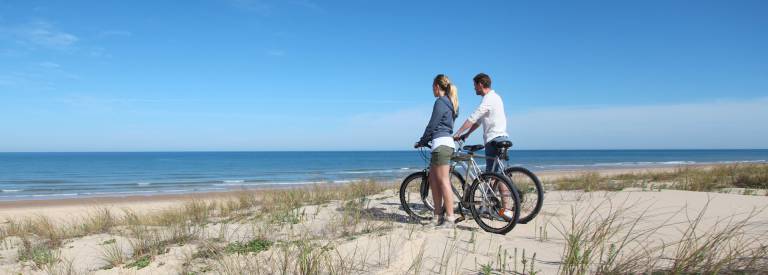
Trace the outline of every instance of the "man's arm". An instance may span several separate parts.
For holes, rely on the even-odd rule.
[[[456,133],[454,136],[454,140],[466,139],[473,131],[477,129],[480,125],[479,123],[473,123],[468,120],[464,122],[464,123]],[[468,129],[468,131],[463,136],[462,133]]]
[[[491,107],[484,97],[480,105],[467,119],[462,126],[456,133],[454,136],[454,140],[464,139],[475,130],[480,126],[479,119],[488,113]],[[460,134],[469,128],[469,131],[463,136]]]
[[[472,126],[465,135],[466,136],[468,136],[477,129],[480,125],[480,123],[475,123],[473,124],[472,125]]]

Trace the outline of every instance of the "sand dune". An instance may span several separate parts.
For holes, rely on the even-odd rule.
[[[622,238],[629,236],[633,238],[616,258],[628,257],[641,250],[671,244],[681,239],[697,215],[702,214],[696,230],[699,234],[721,230],[748,218],[748,224],[738,229],[744,240],[766,240],[765,235],[768,230],[768,212],[762,211],[768,204],[768,197],[732,194],[668,190],[654,191],[633,190],[616,192],[549,191],[541,214],[529,224],[519,224],[507,236],[483,232],[470,217],[455,228],[437,228],[425,222],[414,222],[401,210],[396,190],[388,189],[369,196],[365,199],[335,200],[317,205],[307,205],[274,214],[263,207],[231,211],[226,215],[212,215],[203,222],[186,221],[189,238],[182,241],[165,243],[162,251],[149,254],[147,266],[140,268],[130,264],[137,261],[135,228],[128,225],[116,225],[101,233],[66,239],[55,251],[59,260],[37,267],[32,260],[18,261],[23,243],[18,236],[5,236],[0,252],[0,274],[78,273],[109,274],[179,274],[187,272],[232,274],[245,273],[307,273],[430,274],[525,273],[556,274],[561,267],[569,242],[568,237],[580,224],[588,229],[599,228],[598,224],[614,218],[615,231],[607,245],[620,245]],[[33,219],[43,214],[60,225],[75,223],[99,211],[110,209],[116,219],[122,218],[121,209],[131,209],[144,216],[180,207],[191,201],[221,202],[233,194],[208,194],[191,196],[109,199],[96,199],[81,201],[49,201],[37,205],[26,202],[6,203],[0,210],[0,217],[6,219],[3,230],[27,217]],[[265,251],[240,254],[231,250],[235,242],[246,243],[251,240],[264,240],[268,245]],[[671,246],[657,255],[659,267],[666,264],[664,258],[673,258],[680,251]],[[117,251],[125,259],[115,267],[110,266],[107,251]],[[544,178],[560,177],[572,172],[545,174]],[[35,236],[32,242],[40,242],[43,238]],[[257,197],[277,194],[257,193]],[[155,227],[143,225],[144,231]],[[765,245],[754,241],[748,245]]]

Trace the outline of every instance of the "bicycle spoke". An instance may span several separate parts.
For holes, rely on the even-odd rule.
[[[432,198],[431,193],[427,192],[425,197],[422,183],[427,180],[426,175],[418,173],[407,178],[402,184],[400,194],[401,203],[404,209],[413,217],[419,219],[427,219],[431,218],[433,213]]]
[[[521,208],[520,223],[526,223],[534,218],[538,214],[543,204],[543,192],[541,184],[538,179],[533,173],[522,167],[511,167],[505,170],[505,174],[512,182],[517,189],[519,193]]]
[[[519,213],[519,201],[514,189],[508,181],[498,174],[484,174],[481,179],[475,182],[470,193],[472,203],[471,208],[478,224],[486,231],[503,234],[509,231],[516,223]]]

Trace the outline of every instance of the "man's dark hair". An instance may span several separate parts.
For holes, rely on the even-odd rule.
[[[483,73],[478,73],[473,79],[474,83],[479,83],[482,87],[486,88],[490,88],[492,83],[491,79],[487,74]]]

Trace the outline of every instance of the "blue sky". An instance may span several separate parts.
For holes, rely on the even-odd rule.
[[[382,150],[407,149],[422,133],[432,107],[431,81],[438,72],[448,74],[459,87],[461,114],[456,127],[481,100],[472,92],[471,79],[478,71],[490,74],[505,102],[511,138],[521,149],[708,148],[768,148],[768,15],[768,1],[278,1],[245,0],[153,1],[0,1],[0,151],[301,150]],[[480,141],[479,132],[471,141]]]

